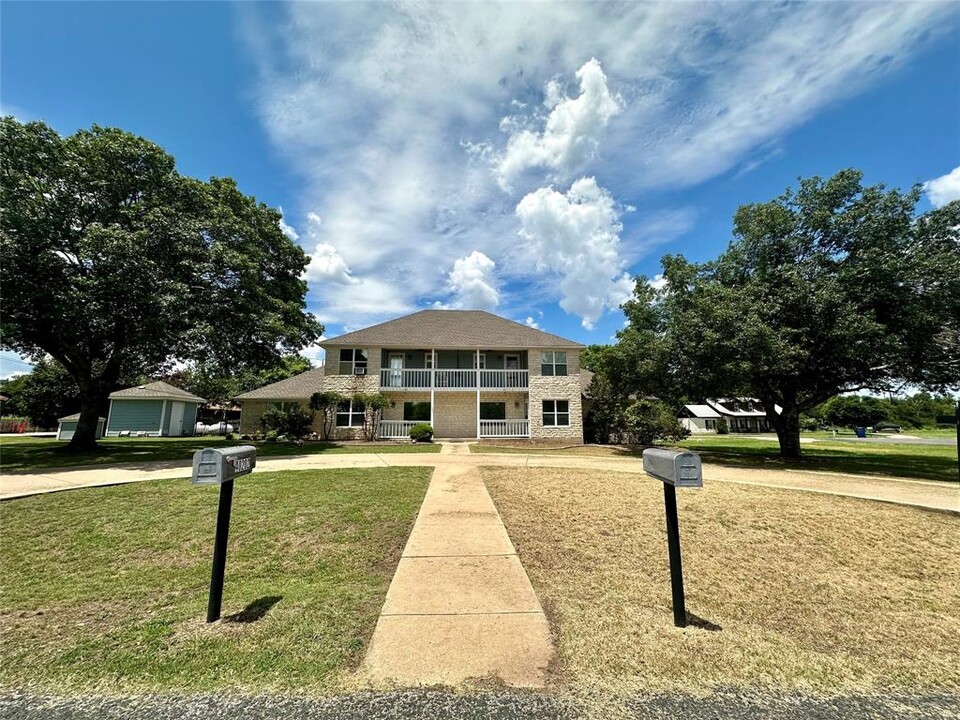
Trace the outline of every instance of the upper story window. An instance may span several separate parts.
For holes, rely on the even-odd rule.
[[[342,375],[361,374],[366,374],[368,361],[366,351],[362,349],[349,349],[345,348],[340,350],[339,361],[339,370],[338,374]]]
[[[473,357],[473,369],[486,369],[486,353],[474,353],[472,357]]]
[[[541,374],[545,376],[567,376],[567,363],[566,352],[562,351],[546,351],[541,353]]]
[[[434,351],[426,351],[425,354],[425,369],[433,369],[434,365]]]

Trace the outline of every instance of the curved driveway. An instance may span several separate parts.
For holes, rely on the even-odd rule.
[[[704,482],[717,481],[841,495],[939,510],[960,514],[960,483],[912,480],[800,470],[734,468],[704,463]],[[643,474],[640,459],[548,454],[521,454],[469,453],[465,443],[445,443],[441,454],[320,454],[258,459],[257,469],[263,471],[344,468],[368,468],[398,466],[440,467],[450,465],[577,468],[585,470]],[[162,462],[76,468],[0,475],[0,500],[71,489],[184,477],[189,474],[190,462]]]

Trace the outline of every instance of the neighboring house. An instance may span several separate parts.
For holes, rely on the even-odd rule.
[[[284,409],[296,404],[305,409],[309,408],[310,399],[313,394],[323,390],[324,368],[317,368],[236,396],[234,400],[240,404],[241,408],[239,431],[245,435],[262,430],[261,418],[266,411],[274,407]]]
[[[716,432],[716,425],[717,421],[721,416],[718,412],[708,405],[702,404],[689,404],[683,406],[678,414],[679,423],[693,434],[704,433],[711,433]]]
[[[765,410],[760,401],[750,398],[734,398],[732,399],[707,399],[705,405],[685,405],[678,414],[678,420],[693,433],[716,432],[716,422],[721,418],[725,419],[730,433],[751,433],[772,432],[773,430],[766,416]],[[779,413],[780,407],[775,405],[775,410]]]
[[[80,417],[80,413],[77,413],[57,419],[58,423],[57,440],[67,441],[71,440],[75,432]],[[104,435],[106,419],[100,416],[97,426],[95,438],[100,439]]]
[[[322,390],[337,392],[348,398],[359,393],[383,393],[391,402],[383,413],[380,435],[384,438],[407,438],[411,427],[418,422],[430,422],[439,438],[552,438],[583,442],[582,403],[584,382],[579,365],[580,344],[482,311],[426,310],[321,342],[326,352],[324,371],[313,371],[236,397],[243,405],[241,432],[258,429],[260,416],[273,403],[296,402],[305,407],[312,393]],[[348,400],[337,409],[335,430],[337,438],[359,438],[367,409]]]
[[[193,436],[198,406],[204,404],[206,400],[161,381],[150,383],[117,391],[109,395],[110,403],[105,433],[107,437],[126,436]]]

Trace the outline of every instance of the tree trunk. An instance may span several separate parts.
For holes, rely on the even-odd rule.
[[[81,383],[81,404],[80,417],[73,436],[66,449],[71,452],[79,452],[97,449],[96,437],[97,427],[99,423],[101,400],[100,393],[95,386]]]
[[[782,407],[781,413],[777,414],[771,402],[766,407],[766,414],[777,435],[780,447],[780,457],[786,459],[801,459],[799,409],[794,405]]]

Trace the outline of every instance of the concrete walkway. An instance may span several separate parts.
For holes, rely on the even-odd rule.
[[[387,594],[363,668],[370,680],[407,685],[457,684],[469,679],[493,679],[517,687],[543,687],[553,651],[548,622],[498,513],[475,466],[462,464],[437,466]]]
[[[913,480],[777,468],[764,469],[742,468],[703,464],[704,482],[719,481],[848,496],[960,513],[960,483]],[[268,471],[344,468],[367,468],[397,466],[444,467],[466,465],[474,467],[495,466],[555,468],[572,468],[605,472],[624,472],[642,474],[642,462],[636,457],[600,457],[581,455],[560,455],[472,453],[463,445],[438,454],[354,454],[336,453],[258,459],[257,471]],[[78,468],[0,475],[0,500],[70,489],[190,476],[190,462],[160,462]]]

